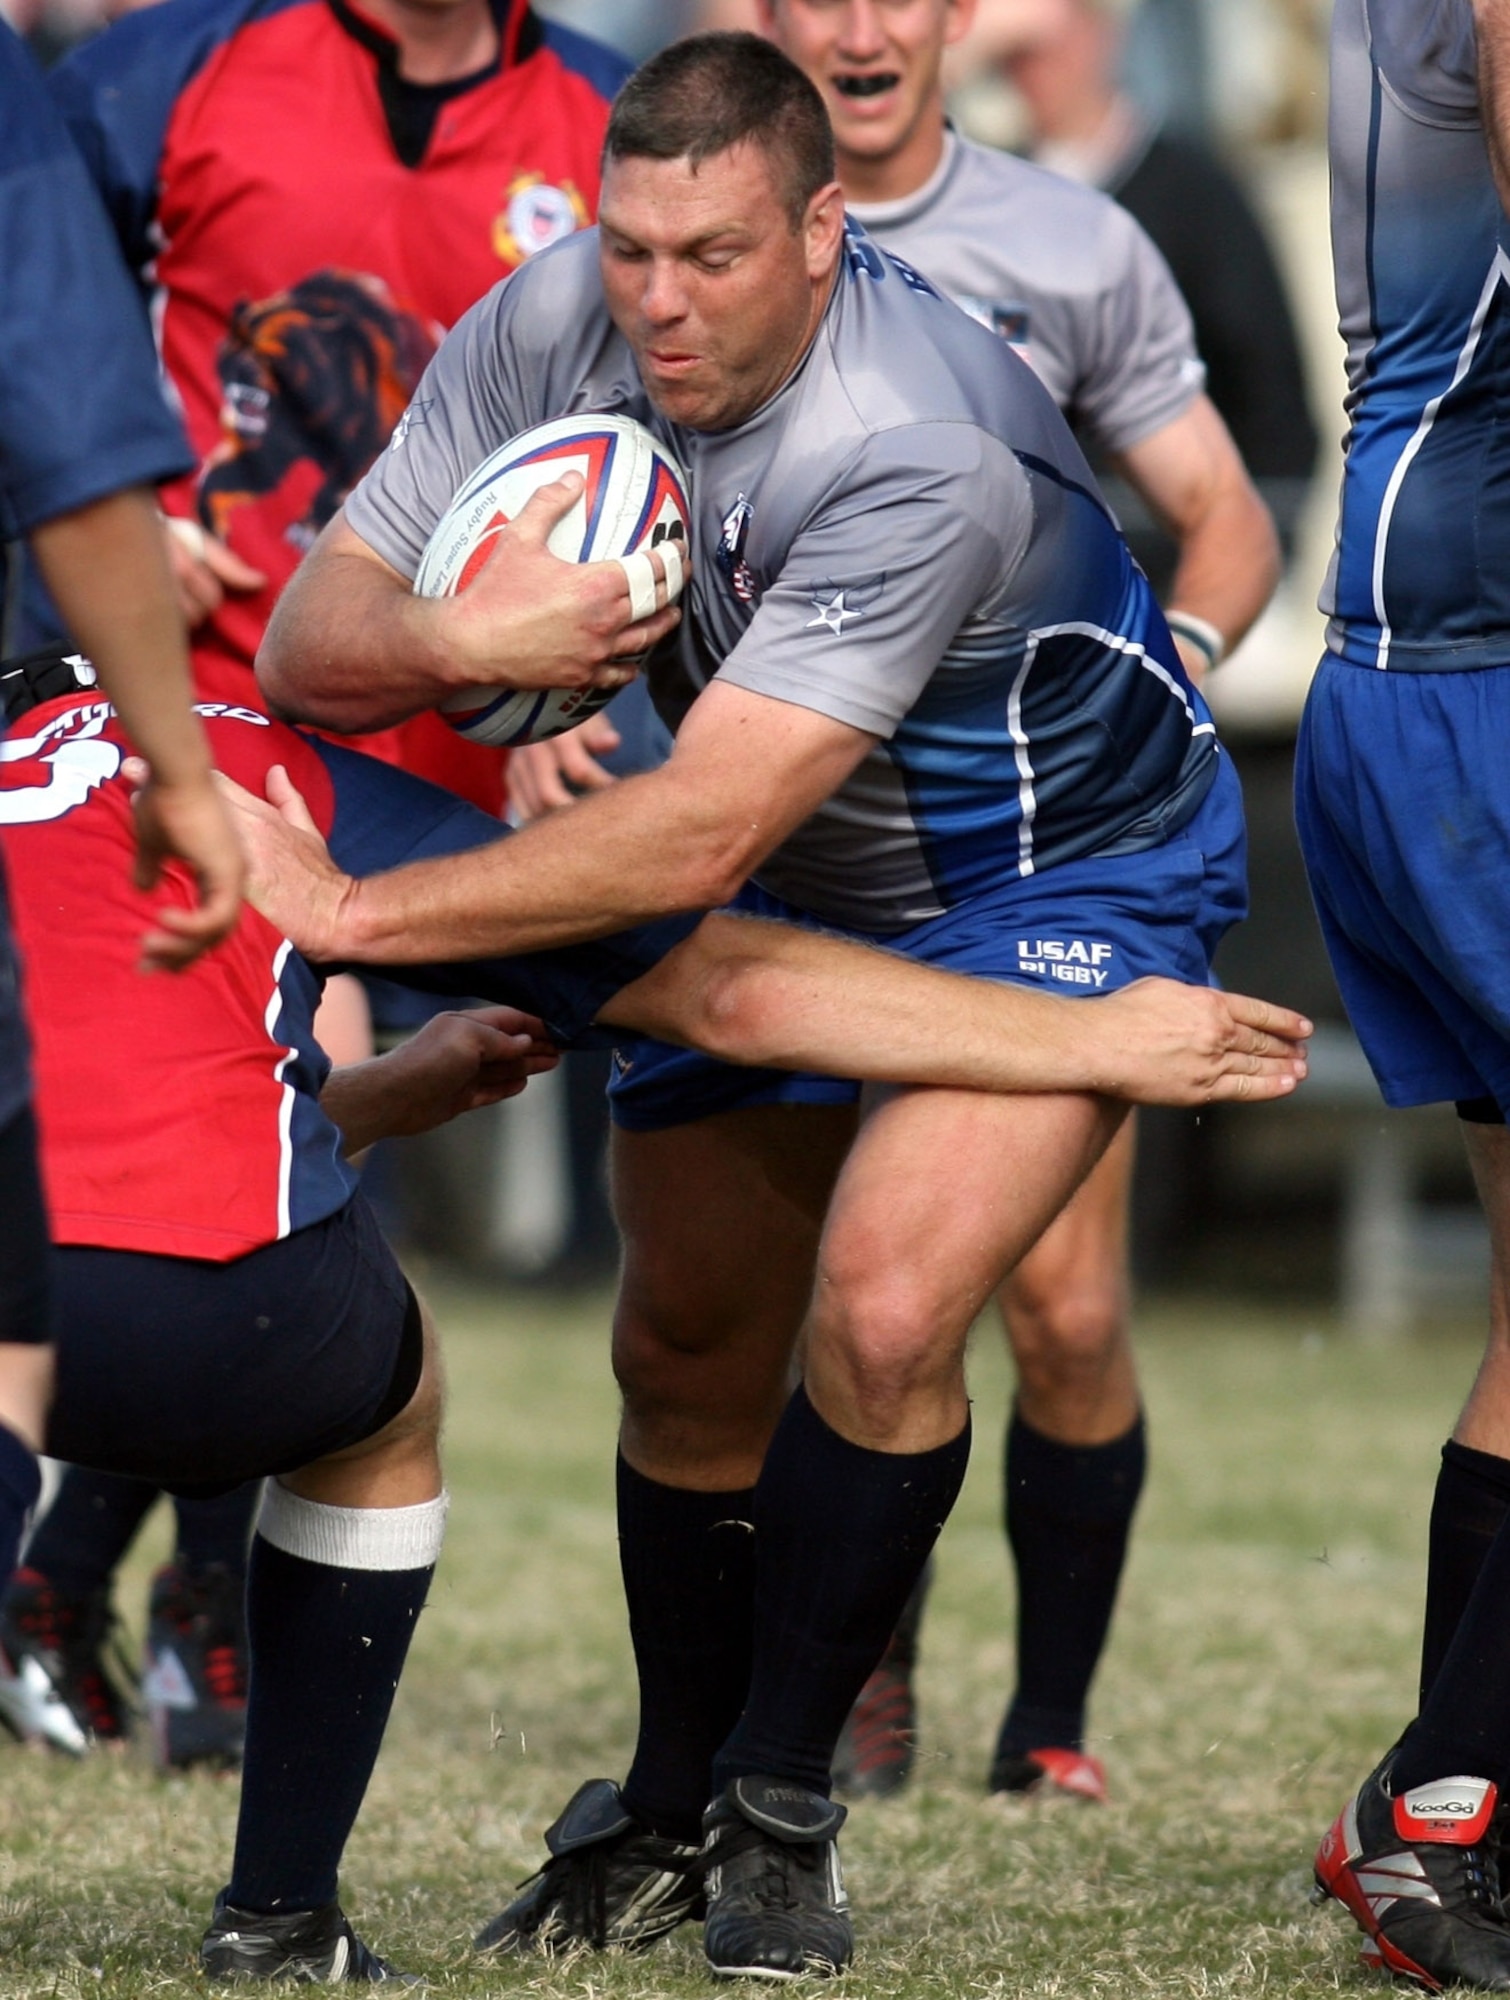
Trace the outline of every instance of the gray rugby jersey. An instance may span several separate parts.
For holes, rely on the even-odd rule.
[[[895,203],[854,205],[850,211],[883,248],[913,265],[975,318],[1008,340],[1032,367],[1088,446],[1109,455],[1124,451],[1183,413],[1205,384],[1188,309],[1161,254],[1134,218],[1107,195],[1017,158],[948,133],[940,167],[923,187]]]
[[[799,367],[777,395],[738,428],[703,434],[669,424],[653,410],[602,299],[594,231],[540,254],[466,314],[433,360],[388,450],[346,503],[352,528],[401,573],[413,576],[427,538],[463,478],[491,451],[528,425],[575,411],[629,413],[662,435],[688,472],[693,505],[691,614],[649,665],[652,694],[671,725],[711,677],[836,718],[879,739],[853,775],[760,869],[761,885],[826,920],[886,935],[925,920],[1011,876],[1099,852],[1128,852],[1160,843],[1195,810],[1213,778],[1217,752],[1210,718],[1186,681],[1164,625],[1053,402],[1014,354],[851,227],[825,318]]]
[[[1492,178],[1478,102],[1476,46],[1472,0],[1339,0],[1334,12],[1331,103],[1332,229],[1340,321],[1347,344],[1349,418],[1337,550],[1321,597],[1331,650],[1359,665],[1417,670],[1474,668],[1510,662],[1510,458],[1505,419],[1506,384],[1510,378],[1510,232]]]

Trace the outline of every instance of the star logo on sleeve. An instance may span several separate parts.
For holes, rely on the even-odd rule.
[[[405,410],[398,421],[390,441],[390,450],[397,451],[405,444],[412,429],[427,422],[428,412],[433,403],[433,398],[414,399]]]
[[[827,579],[811,586],[810,603],[817,614],[803,629],[824,629],[840,637],[850,623],[865,616],[882,594],[886,577],[880,575],[842,586]]]

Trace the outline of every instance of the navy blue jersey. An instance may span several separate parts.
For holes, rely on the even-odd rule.
[[[1322,594],[1331,650],[1356,665],[1417,671],[1481,667],[1510,661],[1510,461],[1503,418],[1510,357],[1510,230],[1492,178],[1478,96],[1477,55],[1472,0],[1340,0],[1333,17],[1331,122],[1332,230],[1340,323],[1347,345],[1349,419],[1337,551]]]
[[[164,399],[147,321],[93,184],[49,99],[37,68],[12,32],[0,22],[0,267],[6,275],[0,318],[0,532],[6,539],[130,485],[154,483],[180,474],[191,462],[181,427]]]

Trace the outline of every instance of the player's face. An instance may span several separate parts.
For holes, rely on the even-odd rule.
[[[762,148],[742,143],[691,168],[687,160],[624,159],[607,162],[600,204],[601,269],[612,318],[631,346],[647,391],[657,408],[674,421],[699,430],[725,430],[748,417],[775,393],[803,355],[826,307],[842,235],[842,199],[837,183],[818,192],[795,227]]]
[[[940,76],[944,48],[964,34],[974,12],[975,0],[757,0],[761,27],[807,75],[823,96],[834,130],[841,171],[891,161],[913,149],[929,153],[924,178],[935,155],[944,116]]]

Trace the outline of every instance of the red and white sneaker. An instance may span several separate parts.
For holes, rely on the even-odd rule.
[[[1059,1794],[1092,1803],[1105,1804],[1107,1796],[1106,1773],[1099,1760],[1080,1750],[1061,1747],[1046,1747],[1022,1753],[999,1751],[992,1765],[988,1781],[988,1791],[1038,1797]]]
[[[1322,1841],[1315,1859],[1316,1901],[1331,1897],[1344,1904],[1366,1935],[1362,1961],[1434,1992],[1455,1984],[1501,1992],[1510,1991],[1510,1927],[1501,1904],[1496,1820],[1500,1803],[1497,1788],[1490,1780],[1468,1776],[1449,1777],[1393,1797],[1388,1790],[1388,1761],[1366,1781]]]

